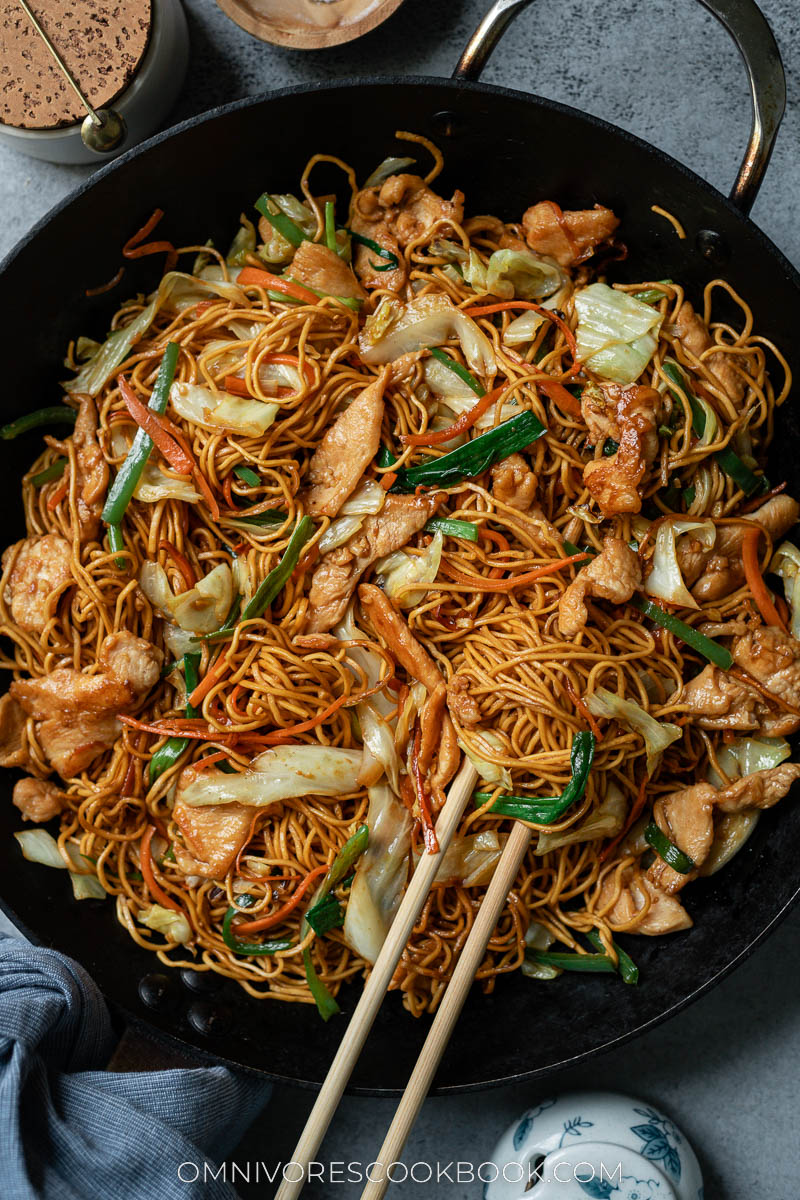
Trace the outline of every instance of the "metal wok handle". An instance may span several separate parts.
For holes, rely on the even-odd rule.
[[[785,109],[786,93],[785,74],[779,50],[769,25],[754,0],[700,0],[733,37],[745,63],[750,83],[753,114],[749,141],[730,195],[731,201],[746,215],[751,209],[772,153],[774,143]],[[532,0],[496,0],[469,41],[453,73],[453,79],[477,80],[510,21]]]

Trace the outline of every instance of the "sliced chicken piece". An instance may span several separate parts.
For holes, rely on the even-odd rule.
[[[653,809],[654,819],[663,833],[699,867],[709,855],[714,839],[714,826],[713,811],[717,793],[709,783],[699,783],[656,800]],[[646,873],[646,878],[656,887],[669,894],[676,893],[696,876],[696,871],[680,874],[658,856]]]
[[[522,218],[522,229],[528,245],[537,253],[551,257],[563,267],[574,266],[591,256],[599,245],[610,240],[619,224],[619,220],[610,209],[597,205],[592,210],[563,211],[552,201],[542,201],[527,209]]]
[[[432,698],[445,681],[433,658],[414,636],[404,618],[381,589],[371,583],[359,587],[359,599],[375,631],[385,642],[395,658],[410,676],[423,684]],[[441,710],[441,738],[438,750],[437,767],[431,779],[433,788],[443,788],[457,770],[460,757],[455,729],[449,714]]]
[[[466,677],[455,674],[449,679],[447,687],[447,701],[450,712],[462,726],[471,730],[481,723],[482,719],[481,709],[475,697],[470,694],[470,680]]]
[[[537,480],[523,456],[518,453],[514,453],[491,467],[492,491],[494,498],[500,502],[520,511],[528,511],[535,500],[537,488]]]
[[[715,344],[702,318],[696,313],[688,300],[684,300],[674,322],[677,337],[688,351],[698,359]],[[737,402],[743,399],[746,389],[746,383],[735,367],[735,357],[720,351],[709,355],[703,360],[730,398]]]
[[[800,642],[776,627],[768,626],[758,626],[750,632],[733,640],[731,650],[735,663],[762,684],[769,693],[778,697],[795,708],[800,708]]]
[[[680,700],[695,723],[701,728],[712,730],[731,730],[741,732],[758,731],[769,736],[787,736],[800,728],[800,719],[793,714],[770,704],[758,690],[715,666],[709,665],[684,686]]]
[[[623,540],[612,537],[606,537],[600,554],[584,566],[566,589],[559,602],[559,630],[565,637],[574,637],[583,629],[589,616],[585,602],[588,596],[609,600],[618,605],[627,602],[643,581],[638,557]]]
[[[63,810],[67,802],[66,794],[52,783],[26,776],[15,784],[13,792],[13,804],[22,812],[23,819],[39,823],[49,821]]]
[[[775,767],[758,771],[733,782],[716,793],[714,802],[717,808],[724,813],[735,813],[750,809],[766,809],[772,807],[786,795],[792,785],[800,776],[800,764],[784,763]]]
[[[742,547],[746,525],[725,525],[718,528],[714,546],[706,551],[701,572],[695,576],[693,586],[684,572],[684,578],[691,587],[693,596],[700,603],[710,603],[721,598],[737,588],[744,582],[744,571],[742,561]],[[800,516],[800,506],[791,496],[781,494],[772,497],[748,516],[748,520],[759,524],[765,529],[774,543],[788,532]],[[683,561],[679,550],[679,561],[683,568]]]
[[[641,498],[638,487],[658,452],[658,426],[661,414],[661,398],[654,389],[636,384],[623,384],[586,385],[582,394],[581,407],[591,440],[601,448],[609,437],[619,444],[615,454],[593,460],[584,467],[584,482],[606,518],[621,513],[635,513],[641,510]]]
[[[172,816],[182,835],[188,854],[178,855],[176,847],[176,859],[183,871],[216,880],[223,880],[246,843],[253,823],[253,810],[237,802],[218,805],[199,806],[186,804],[183,800],[183,791],[204,772],[190,765],[180,773]]]
[[[442,493],[417,496],[396,495],[388,497],[380,513],[366,517],[360,530],[345,543],[322,557],[313,574],[309,594],[309,632],[326,632],[342,619],[350,598],[359,580],[371,563],[405,545],[415,533],[421,530],[443,501]]]
[[[108,485],[109,471],[102,449],[97,439],[98,417],[96,403],[90,395],[81,396],[73,437],[76,456],[77,507],[81,541],[92,541],[99,532],[101,515]]]
[[[406,264],[401,252],[412,240],[430,231],[443,221],[461,222],[463,218],[463,194],[456,192],[451,201],[446,201],[434,192],[417,176],[403,174],[389,177],[382,185],[364,189],[354,197],[350,221],[353,231],[374,241],[398,259],[398,266],[383,270],[389,260],[382,260],[368,246],[356,245],[354,262],[356,274],[367,288],[382,288],[398,292],[407,280]]]
[[[691,927],[693,923],[691,918],[677,898],[663,891],[644,876],[636,876],[628,872],[626,881],[615,903],[606,916],[612,928],[625,928],[626,932],[655,936],[681,931]],[[598,900],[598,908],[602,909],[610,900],[614,890],[613,877],[609,876],[604,881]],[[645,916],[635,925],[630,924],[645,907],[649,898],[650,904]]]
[[[99,670],[93,675],[69,668],[59,668],[40,678],[14,681],[9,692],[37,723],[37,736],[47,760],[63,778],[68,778],[85,769],[96,757],[114,744],[122,729],[116,717],[120,711],[137,705],[158,680],[163,654],[155,646],[124,630],[105,639],[98,655]]]
[[[348,265],[337,253],[324,245],[306,240],[298,248],[290,265],[289,272],[298,282],[314,290],[343,298],[366,299],[366,293]]]
[[[54,611],[58,598],[65,588],[73,582],[70,544],[58,534],[52,533],[39,537],[28,538],[8,548],[3,555],[3,570],[13,557],[13,564],[5,587],[4,598],[17,625],[28,632],[40,633],[44,630]]]
[[[361,392],[327,430],[312,457],[309,465],[308,486],[303,498],[305,509],[310,515],[335,517],[342,505],[359,483],[366,468],[379,450],[381,425],[384,411],[384,394],[388,373],[386,368],[379,377]]]
[[[18,702],[9,692],[0,697],[0,766],[9,767],[22,767],[28,765],[29,758],[27,746],[26,725],[27,718],[25,712]]]

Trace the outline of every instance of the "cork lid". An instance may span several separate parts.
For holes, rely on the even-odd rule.
[[[90,103],[98,108],[109,104],[128,86],[145,53],[152,23],[151,0],[29,0],[29,5]],[[86,112],[17,0],[0,0],[0,123],[26,129],[51,129],[81,121]]]

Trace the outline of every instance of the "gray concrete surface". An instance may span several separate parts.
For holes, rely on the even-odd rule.
[[[693,1139],[706,1173],[706,1200],[798,1200],[800,1167],[796,1126],[800,1032],[796,990],[799,914],[794,914],[745,966],[688,1011],[631,1045],[558,1077],[557,1088],[612,1087],[664,1106]],[[749,130],[749,96],[742,64],[727,36],[695,0],[569,0],[547,5],[541,2],[522,16],[488,67],[484,79],[538,93],[590,111],[640,135],[680,159],[723,190],[730,185]],[[304,55],[262,45],[230,23],[210,0],[187,0],[191,45],[190,75],[172,122],[228,100],[280,86],[359,74],[448,74],[489,0],[409,0],[384,27],[354,45]],[[427,1102],[408,1149],[407,1162],[483,1161],[506,1123],[553,1087],[533,1084]],[[800,13],[796,0],[762,0],[787,64],[789,107],[774,159],[752,217],[793,261],[800,266],[800,231],[796,198],[800,189],[799,135]],[[0,256],[36,221],[90,172],[86,169],[58,167],[26,159],[0,146]],[[309,1093],[280,1087],[261,1121],[246,1135],[235,1158],[256,1177],[255,1163],[287,1160],[310,1104]],[[369,1162],[394,1109],[391,1102],[349,1098],[342,1105],[324,1147],[324,1160]],[[344,1182],[309,1186],[308,1200],[352,1200],[361,1190]],[[446,1200],[478,1200],[480,1184],[443,1184],[435,1191]],[[406,1183],[390,1189],[400,1199],[430,1195],[431,1185]],[[263,1179],[239,1186],[245,1198],[272,1194]],[[536,1037],[535,1003],[547,1001],[538,989],[532,996],[530,1035]]]

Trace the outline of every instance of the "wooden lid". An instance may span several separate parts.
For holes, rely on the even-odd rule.
[[[403,0],[217,0],[218,5],[235,23],[260,40],[297,49],[317,49],[349,42],[377,27],[399,7]]]
[[[109,104],[126,88],[144,56],[152,23],[151,0],[33,0],[29,0],[29,5],[90,103],[97,108]],[[52,129],[80,121],[87,114],[17,0],[0,0],[0,123],[26,129]]]

